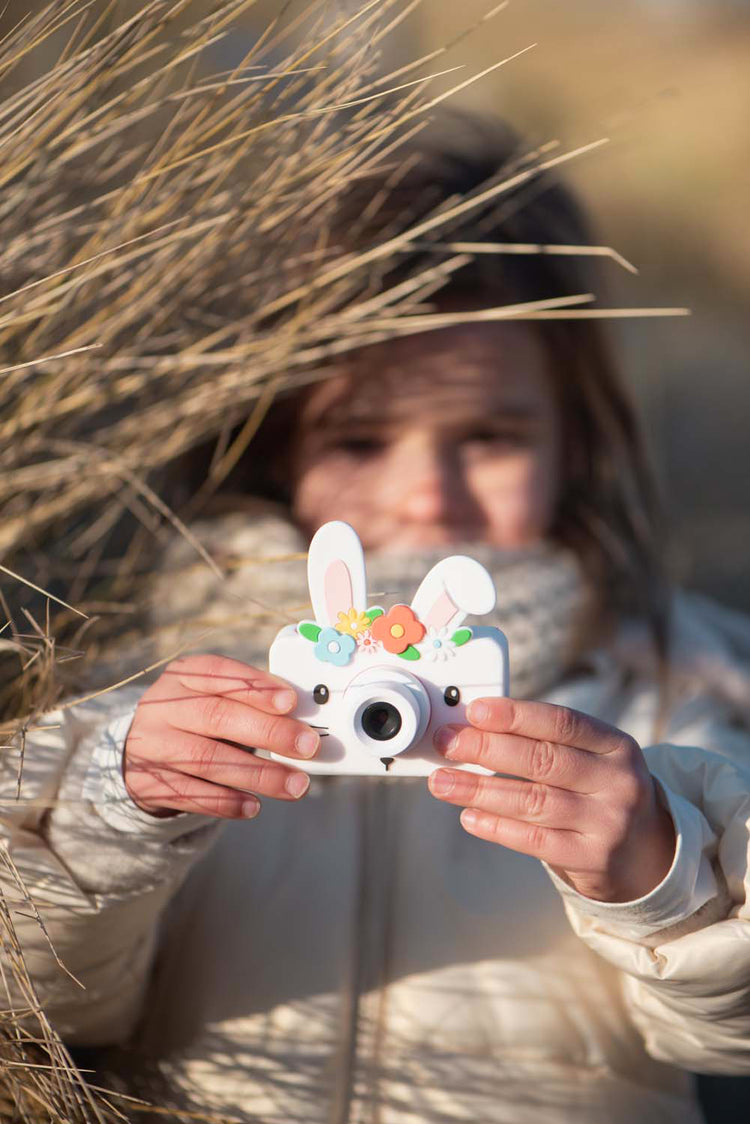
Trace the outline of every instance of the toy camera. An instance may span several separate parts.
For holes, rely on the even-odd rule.
[[[293,715],[319,730],[322,744],[315,760],[294,763],[310,773],[406,776],[427,775],[446,762],[432,746],[433,731],[447,723],[464,723],[467,703],[478,697],[508,695],[508,652],[505,634],[493,627],[463,627],[466,614],[484,615],[494,608],[496,596],[493,580],[481,564],[468,556],[451,556],[440,561],[426,574],[409,606],[400,604],[387,609],[367,604],[364,556],[359,538],[350,524],[335,520],[320,527],[311,541],[308,557],[308,581],[315,619],[283,627],[270,646],[269,671],[287,680],[297,691],[298,703]],[[478,765],[451,766],[488,774]],[[263,754],[288,764],[289,759],[276,754]]]

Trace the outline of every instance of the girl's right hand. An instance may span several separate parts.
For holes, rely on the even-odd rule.
[[[251,749],[260,748],[301,760],[313,758],[320,746],[320,735],[304,722],[284,716],[296,706],[296,693],[288,683],[252,666],[230,658],[209,654],[189,656],[171,661],[160,676],[141,697],[125,744],[123,774],[128,793],[138,806],[158,817],[185,811],[226,818],[253,818],[261,809],[256,794],[294,801],[304,795],[310,785],[307,773],[254,755]]]

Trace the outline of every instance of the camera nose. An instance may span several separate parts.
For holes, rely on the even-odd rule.
[[[361,720],[362,729],[366,735],[378,741],[388,741],[395,737],[402,728],[402,720],[399,711],[391,704],[381,700],[368,705],[362,713]]]

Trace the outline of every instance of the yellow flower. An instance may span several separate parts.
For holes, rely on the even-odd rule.
[[[354,608],[350,608],[347,612],[339,612],[336,629],[340,632],[356,636],[371,626],[371,619],[364,613],[358,611]]]

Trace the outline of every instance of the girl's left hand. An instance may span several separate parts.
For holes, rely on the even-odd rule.
[[[474,700],[466,710],[470,726],[445,726],[436,732],[435,743],[449,761],[477,764],[507,776],[486,776],[463,770],[437,769],[427,780],[433,796],[464,807],[460,821],[468,833],[541,859],[583,896],[603,901],[624,903],[646,895],[661,882],[672,864],[676,842],[672,818],[657,800],[654,782],[638,743],[625,732],[575,710],[551,704],[498,697]]]

